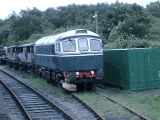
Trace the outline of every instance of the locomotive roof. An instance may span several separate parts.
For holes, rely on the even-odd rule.
[[[79,29],[75,30],[71,30],[66,32],[60,33],[62,34],[53,35],[42,38],[35,42],[35,46],[44,45],[54,44],[56,41],[60,41],[68,38],[68,39],[72,37],[88,36],[96,37],[100,38],[100,36],[95,33],[85,29]]]

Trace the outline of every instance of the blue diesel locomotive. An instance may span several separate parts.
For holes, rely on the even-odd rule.
[[[35,72],[40,75],[46,78],[48,82],[53,82],[64,87],[66,87],[66,85],[70,85],[74,86],[75,89],[79,89],[76,87],[82,87],[92,89],[95,84],[96,83],[101,82],[104,76],[103,67],[103,56],[102,41],[99,35],[96,34],[88,30],[84,29],[79,29],[77,30],[73,30],[62,33],[61,34],[53,35],[40,39],[33,44],[30,44],[18,46],[12,46],[8,48],[12,49],[10,53],[9,51],[11,57],[7,57],[9,58],[10,65],[12,61],[12,56],[18,60],[14,60],[14,65],[19,68],[21,65],[21,68],[34,68]],[[32,60],[26,60],[30,58]],[[13,51],[16,53],[11,53]],[[17,48],[12,48],[15,47]]]

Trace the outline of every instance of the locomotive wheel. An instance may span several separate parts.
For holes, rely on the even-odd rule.
[[[59,75],[57,73],[56,75],[56,85],[58,86],[62,86],[62,84],[60,83],[60,79],[61,80]]]
[[[39,68],[37,66],[35,69],[35,72],[38,76],[39,72]]]
[[[57,74],[55,78],[55,76],[56,72],[55,74],[55,71],[54,71],[51,76],[51,83],[57,86],[58,86],[57,80],[58,82],[58,78]]]
[[[95,84],[91,83],[88,83],[87,86],[87,90],[91,90],[94,89],[95,91],[96,86],[95,88]]]
[[[92,83],[80,83],[82,84],[77,84],[77,88],[79,91],[83,90],[81,91],[85,90],[83,91],[95,89],[95,85]]]
[[[19,69],[19,65],[17,63],[15,66],[16,71],[17,70]]]
[[[14,66],[11,64],[9,64],[9,67],[12,68]]]
[[[13,66],[13,64],[12,63],[8,63],[10,68],[14,67]]]
[[[84,89],[83,84],[81,83],[77,84],[76,84],[78,92],[79,91],[80,91]]]

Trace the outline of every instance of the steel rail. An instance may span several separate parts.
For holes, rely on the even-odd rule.
[[[9,88],[4,82],[3,83],[1,79],[0,82],[9,92],[14,98],[18,104],[21,108],[23,112],[26,116],[27,119],[32,120],[31,116],[29,115],[25,108],[20,101],[16,96]]]
[[[56,108],[60,111],[70,120],[75,120],[73,118],[64,111],[59,107],[48,99],[37,91],[37,90],[34,89],[28,85],[21,81],[17,78],[13,76],[5,71],[1,69],[0,70],[1,71],[5,73],[16,80],[20,83],[27,87],[35,93],[42,98],[51,105]],[[25,108],[24,106],[23,108]],[[16,97],[16,96],[15,95],[15,97]],[[26,111],[26,110],[25,109],[25,111]],[[32,119],[31,118],[31,120],[32,120]]]
[[[84,105],[92,112],[94,113],[94,115],[98,117],[98,120],[105,120],[103,117],[90,106],[78,97],[73,93],[70,93],[73,97],[79,101]]]
[[[102,93],[96,92],[94,89],[93,92],[97,93],[97,94],[102,96],[106,98],[115,103],[120,105],[131,112],[132,113],[136,114],[137,115],[143,120],[149,120],[149,119],[143,116],[137,112],[126,106],[112,99],[105,95],[100,94]]]

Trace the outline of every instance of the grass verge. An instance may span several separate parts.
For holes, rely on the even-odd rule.
[[[91,91],[83,91],[85,92],[80,92],[75,94],[77,95],[89,105],[99,113],[106,118],[106,116],[109,120],[110,118],[119,119],[125,119],[129,118],[131,120],[136,120],[140,119],[139,117],[131,113],[127,110],[125,109],[121,106],[112,102],[101,96]]]
[[[145,90],[141,91],[135,91],[123,90],[119,90],[119,88],[107,88],[104,90],[98,90],[101,94],[106,95],[118,102],[123,104],[138,112],[139,113],[144,116],[151,120],[160,120],[160,113],[159,115],[160,107],[160,89]]]
[[[159,120],[160,118],[159,112],[160,110],[160,104],[159,106],[160,100],[160,89],[151,90],[139,91],[119,90],[119,88],[107,88],[103,90],[96,90],[99,92],[104,95],[106,95],[119,102],[127,106],[136,111],[142,115],[152,120]],[[99,113],[104,116],[115,116],[123,119],[126,115],[129,119],[133,120],[137,120],[140,118],[132,114],[127,110],[118,105],[107,100],[107,99],[100,96],[90,91],[84,91],[86,92],[82,92],[76,93],[78,96],[92,107]],[[42,78],[35,74],[30,74],[24,71],[19,71],[15,73],[20,77],[25,78],[29,81],[35,86],[42,89],[43,91],[48,93],[53,94],[57,97],[61,99],[62,101],[66,101],[66,98],[71,96],[67,94],[66,94],[62,88],[47,83],[47,81],[43,78]],[[7,67],[4,67],[14,72],[16,71]]]

